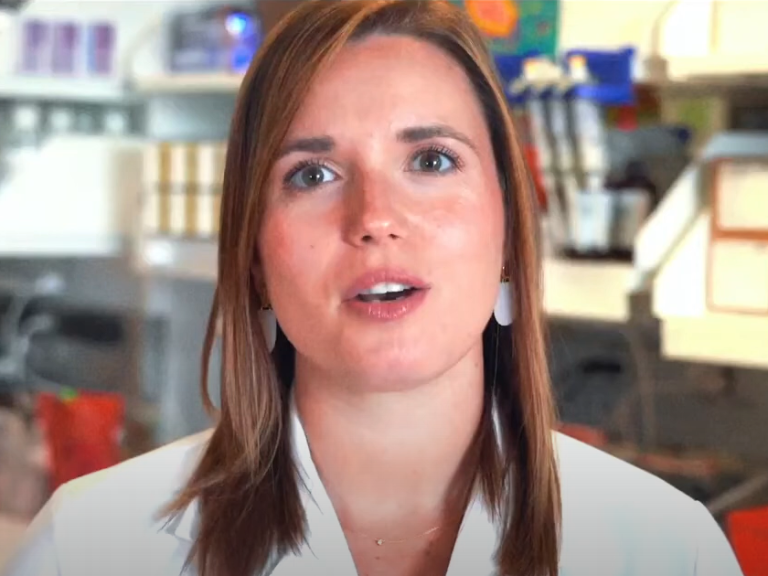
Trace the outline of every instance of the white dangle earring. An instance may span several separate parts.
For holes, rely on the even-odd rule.
[[[276,317],[270,305],[267,304],[260,309],[259,313],[259,317],[261,325],[268,348],[269,352],[273,352],[276,343],[277,327]]]
[[[502,326],[508,326],[512,324],[514,314],[513,303],[512,287],[509,275],[506,272],[506,265],[502,270],[502,275],[496,302],[494,309],[494,315],[497,323]]]

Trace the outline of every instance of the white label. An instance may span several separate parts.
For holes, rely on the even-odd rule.
[[[213,236],[215,231],[214,212],[214,196],[212,188],[204,187],[200,187],[204,190],[198,195],[197,228],[198,232],[201,236],[208,237]]]
[[[144,196],[144,217],[143,219],[145,232],[151,235],[159,233],[160,225],[160,204],[159,193],[155,190],[149,190]]]
[[[175,187],[171,194],[170,201],[170,232],[175,235],[184,235],[186,232],[186,195],[183,187]]]
[[[148,186],[152,187],[160,182],[160,150],[158,145],[153,144],[145,147],[143,155],[144,183]]]
[[[184,144],[174,144],[171,149],[171,159],[170,182],[174,184],[185,184],[187,179],[186,168],[186,164],[187,146]]]
[[[768,231],[768,163],[744,163],[738,162],[723,164],[720,168],[718,174],[718,213],[720,226],[724,229],[752,231]]]
[[[580,137],[579,142],[579,146],[581,154],[582,167],[585,172],[595,172],[604,173],[608,168],[609,164],[607,156],[607,151],[602,141],[598,140],[592,140]]]
[[[216,144],[204,143],[197,146],[198,162],[198,167],[197,182],[202,185],[210,185],[216,183],[218,176],[218,152]]]
[[[768,244],[753,241],[717,240],[711,244],[712,253],[711,264],[712,268],[711,297],[713,304],[718,308],[742,311],[768,313]]]

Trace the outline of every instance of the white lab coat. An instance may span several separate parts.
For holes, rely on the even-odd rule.
[[[25,543],[7,569],[8,576],[194,576],[194,567],[182,569],[195,534],[198,510],[193,503],[176,521],[167,524],[155,517],[157,511],[181,487],[210,435],[204,432],[69,484],[58,490],[31,526]],[[701,505],[655,477],[587,445],[558,434],[557,439],[563,494],[563,533],[560,576],[743,576],[732,550],[709,512]],[[307,484],[303,496],[310,533],[301,553],[278,559],[269,576],[355,576],[355,568],[342,531],[312,460],[299,419],[294,416],[296,451]],[[455,546],[447,576],[493,576],[497,531],[478,497],[471,503]],[[242,545],[248,546],[248,535],[242,534]]]

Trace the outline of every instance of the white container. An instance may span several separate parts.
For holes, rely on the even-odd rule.
[[[65,134],[73,132],[75,124],[75,113],[71,108],[63,106],[57,106],[50,111],[48,115],[48,122],[51,132],[59,134]]]
[[[717,191],[716,214],[718,227],[723,231],[764,232],[768,235],[768,162],[764,161],[748,162],[741,161],[737,162],[722,161],[718,166],[716,174],[717,181],[715,185]]]
[[[128,134],[130,130],[130,118],[127,110],[117,109],[110,109],[105,112],[103,119],[103,127],[106,134],[114,136],[122,136]]]
[[[115,256],[121,254],[136,231],[141,184],[142,144],[139,140],[105,138],[100,136],[58,135],[46,139],[38,151],[3,181],[0,197],[0,253],[18,256]]]
[[[588,172],[605,174],[610,169],[610,160],[602,108],[599,104],[583,99],[575,98],[572,102],[574,129],[580,156],[580,164],[583,171]]]
[[[576,202],[576,211],[577,223],[572,231],[574,248],[579,252],[593,252],[604,253],[609,251],[611,247],[612,227],[614,215],[615,195],[609,191],[601,190],[578,194]]]
[[[613,247],[622,250],[632,250],[637,236],[643,224],[650,214],[651,210],[651,200],[650,193],[643,189],[627,189],[618,191],[615,198],[614,232],[613,237]]]
[[[768,242],[755,240],[726,239],[714,239],[710,247],[709,294],[709,305],[714,311],[744,313],[768,314]]]

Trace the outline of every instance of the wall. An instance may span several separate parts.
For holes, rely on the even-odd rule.
[[[668,0],[626,0],[622,1],[600,0],[561,0],[560,46],[565,49],[576,47],[612,48],[633,45],[642,53],[649,49],[653,25],[668,5]]]

